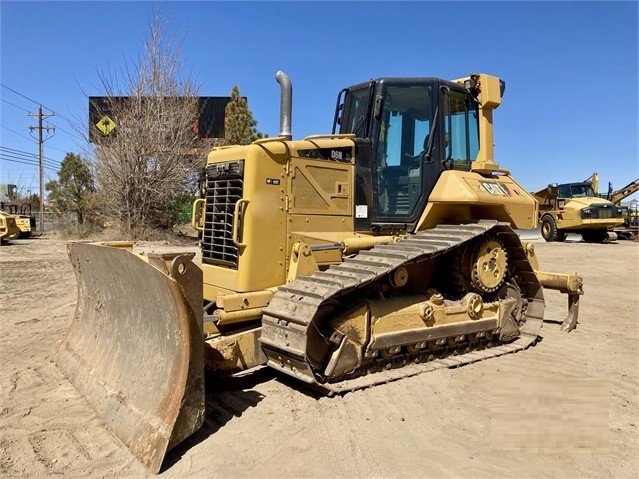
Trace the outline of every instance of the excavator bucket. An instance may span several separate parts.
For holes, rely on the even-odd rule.
[[[167,451],[201,427],[204,416],[204,385],[202,315],[202,271],[191,261],[195,253],[134,255],[131,251],[132,243],[77,243],[68,244],[68,253],[76,274],[78,286],[78,299],[74,318],[66,335],[56,343],[54,354],[56,363],[77,390],[85,397],[114,433],[151,472],[158,473]]]

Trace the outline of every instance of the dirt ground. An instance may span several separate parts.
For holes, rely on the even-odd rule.
[[[335,398],[318,397],[267,368],[208,387],[206,421],[201,430],[167,456],[160,476],[169,478],[230,477],[323,477],[544,478],[639,478],[639,367],[638,363],[639,243],[626,241],[598,246],[577,241],[550,244],[534,241],[543,270],[581,273],[585,287],[578,329],[566,335],[558,328],[566,309],[566,298],[553,291],[546,294],[547,310],[541,341],[528,350],[454,369],[440,370]],[[52,361],[52,345],[65,333],[74,312],[77,284],[61,239],[46,237],[15,241],[0,248],[0,472],[3,477],[48,477],[139,478],[152,476],[107,429]],[[145,250],[168,245],[142,244]]]

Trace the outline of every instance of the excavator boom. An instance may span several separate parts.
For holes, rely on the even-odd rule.
[[[608,200],[615,204],[620,201],[631,195],[637,191],[639,191],[639,179],[637,179],[622,188],[612,192],[609,196]]]

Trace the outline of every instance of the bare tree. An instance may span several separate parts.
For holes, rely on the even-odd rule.
[[[154,13],[149,25],[149,33],[144,42],[144,48],[139,60],[126,66],[121,77],[100,71],[99,76],[105,96],[109,98],[109,120],[105,123],[107,134],[94,141],[94,163],[96,180],[105,202],[103,206],[108,216],[119,221],[124,231],[135,237],[145,234],[148,228],[167,226],[178,209],[177,200],[197,187],[197,167],[202,166],[204,151],[197,136],[198,93],[195,85],[183,67],[181,59],[184,37],[176,41],[167,37],[167,24],[162,13]]]

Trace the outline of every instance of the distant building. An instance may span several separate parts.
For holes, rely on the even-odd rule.
[[[9,184],[0,184],[0,194],[1,194],[7,197],[7,199],[13,199],[17,196],[18,192],[18,190],[17,185]],[[4,198],[3,201],[5,201]]]

